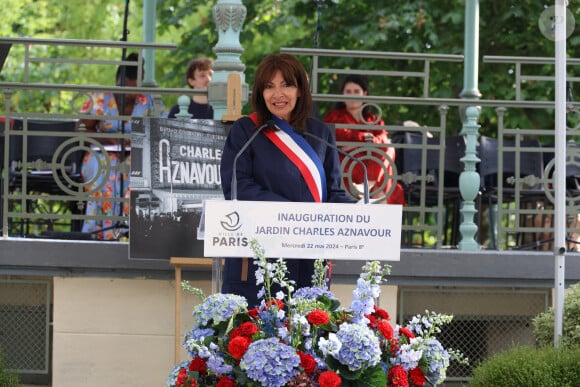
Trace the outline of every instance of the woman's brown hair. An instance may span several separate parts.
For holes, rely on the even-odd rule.
[[[280,71],[282,76],[287,84],[292,86],[296,86],[298,90],[298,98],[294,109],[291,113],[289,124],[295,128],[306,130],[306,122],[312,111],[312,98],[307,74],[302,65],[295,57],[289,54],[282,53],[280,54],[271,54],[265,57],[257,68],[253,85],[252,98],[252,106],[257,115],[258,122],[257,125],[259,126],[267,122],[272,117],[272,113],[268,110],[263,96],[263,92],[267,83],[273,79],[277,71]]]

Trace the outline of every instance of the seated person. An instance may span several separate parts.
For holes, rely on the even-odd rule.
[[[107,198],[129,198],[129,174],[125,172],[121,173],[119,168],[122,163],[126,163],[130,171],[130,154],[128,141],[124,140],[125,150],[120,144],[120,138],[100,138],[103,147],[94,147],[84,155],[81,173],[84,182],[88,184],[84,187],[90,196],[99,199],[86,202],[86,216],[129,216],[129,202],[124,203],[121,209],[121,201],[101,200]],[[155,109],[153,96],[149,95],[102,92],[94,92],[83,105],[80,112],[93,115],[113,116],[124,115],[136,117],[153,115]],[[86,119],[80,119],[77,123],[77,129],[83,124],[86,132],[107,133],[131,133],[131,121],[122,121],[108,117],[100,120]],[[86,219],[81,231],[94,234],[98,240],[118,240],[120,228],[116,227],[117,220]],[[138,67],[121,65],[117,70],[116,77],[116,85],[134,87],[138,85],[137,79]],[[126,57],[126,61],[138,61],[138,56],[135,52]],[[161,106],[162,110],[155,115],[166,116],[166,110]],[[110,169],[108,175],[102,172],[107,165]]]
[[[205,58],[196,58],[191,60],[186,71],[186,81],[189,87],[194,89],[207,90],[208,84],[212,81],[213,70],[211,69],[212,63],[211,59]],[[188,110],[189,114],[191,114],[193,119],[214,119],[213,114],[214,115],[212,106],[208,103],[208,99],[206,95],[195,95],[191,98]],[[179,105],[175,104],[170,110],[168,117],[174,119],[180,110]]]
[[[373,156],[380,157],[384,165],[370,159],[362,159],[366,167],[370,193],[373,198],[381,198],[387,195],[386,202],[390,204],[405,204],[402,186],[398,183],[393,187],[394,182],[392,164],[395,160],[395,147],[384,147],[383,151],[389,156],[390,160],[385,157],[381,157],[379,153],[374,153]],[[383,119],[371,113],[370,106],[366,105],[361,101],[350,101],[346,102],[338,102],[335,108],[331,110],[324,116],[323,121],[329,123],[359,125],[384,125]],[[387,130],[367,130],[341,128],[337,126],[336,131],[336,142],[368,142],[376,144],[390,144]],[[346,77],[341,85],[341,93],[345,95],[361,96],[368,95],[368,82],[365,76],[353,74]],[[362,192],[360,186],[363,182],[363,168],[357,164],[352,171],[352,180],[354,184],[359,185],[356,189]],[[349,153],[354,150],[353,157],[360,157],[353,148],[342,149]],[[352,161],[347,161],[343,173],[350,170]],[[345,186],[349,191],[349,185],[346,177],[344,181]],[[345,156],[339,154],[341,164]]]

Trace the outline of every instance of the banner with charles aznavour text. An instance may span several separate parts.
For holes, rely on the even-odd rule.
[[[204,245],[204,256],[209,257],[251,257],[250,240],[256,239],[269,257],[324,259],[375,260],[400,261],[400,252],[402,213],[402,205],[385,205],[326,203],[230,201],[216,200],[205,200],[204,207],[205,218]]]
[[[184,120],[161,118],[133,118],[131,138],[131,176],[130,180],[131,198],[129,251],[130,258],[149,259],[168,259],[172,257],[203,257],[203,241],[198,240],[197,233],[201,218],[203,201],[212,198],[222,198],[220,170],[221,154],[229,125],[220,121],[192,119]]]

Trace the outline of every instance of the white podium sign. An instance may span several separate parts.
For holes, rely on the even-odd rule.
[[[402,205],[384,205],[332,203],[271,202],[215,200],[205,200],[205,215],[204,256],[209,257],[254,257],[250,247],[250,240],[256,239],[269,257],[325,259],[374,260],[400,260]]]

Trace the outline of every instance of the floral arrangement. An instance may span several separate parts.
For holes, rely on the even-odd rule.
[[[382,387],[389,386],[437,386],[445,380],[450,360],[468,362],[460,353],[444,348],[435,336],[440,330],[440,326],[451,321],[452,317],[431,312],[416,316],[404,327],[396,325],[393,329],[388,312],[376,306],[375,301],[380,292],[380,285],[390,273],[390,265],[382,266],[380,262],[366,262],[353,293],[353,300],[348,310],[341,307],[337,298],[327,289],[325,265],[320,261],[316,261],[312,287],[296,289],[286,277],[287,269],[284,260],[269,261],[257,242],[252,240],[252,248],[256,256],[254,262],[258,267],[256,273],[257,282],[261,289],[258,296],[261,301],[259,306],[249,309],[245,298],[234,294],[214,294],[206,297],[200,289],[193,288],[185,281],[181,286],[203,299],[193,310],[194,326],[185,336],[184,345],[191,359],[177,364],[169,375],[166,387],[214,386],[219,387],[248,386],[278,387],[317,386],[323,387],[356,386]],[[274,283],[284,290],[276,294],[270,293]]]

